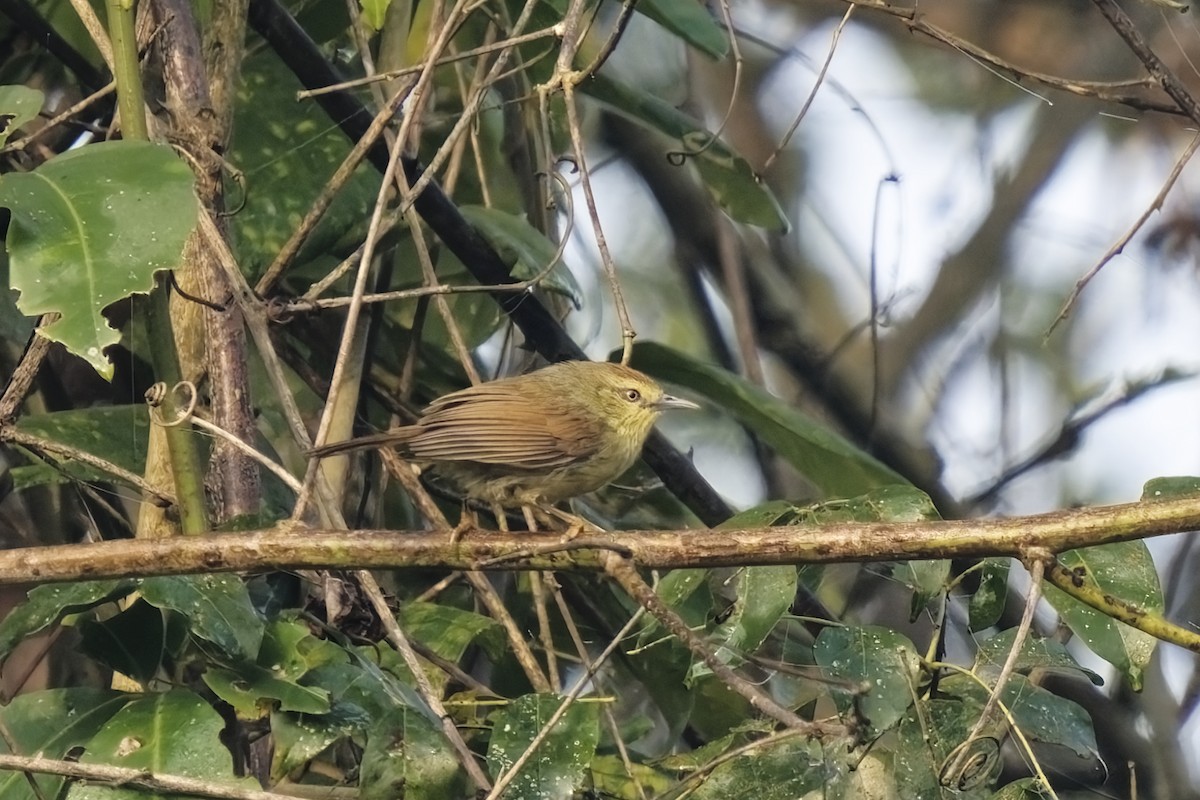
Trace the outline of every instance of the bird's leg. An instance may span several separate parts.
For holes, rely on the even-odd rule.
[[[473,507],[471,507],[468,501],[464,499],[458,524],[452,530],[450,536],[451,543],[458,542],[465,533],[473,529],[478,529],[480,526],[478,515]]]
[[[546,585],[551,581],[551,572],[536,571],[530,574],[530,587],[534,602],[535,615],[538,621],[539,635],[546,659],[547,673],[552,687],[556,690],[562,689],[553,639],[547,607]],[[521,509],[529,532],[535,532],[539,530],[534,508],[530,505],[522,504]]]
[[[580,516],[562,510],[553,506],[546,506],[541,509],[546,516],[556,520],[560,523],[565,523],[567,527],[563,537],[563,541],[570,541],[586,531],[590,533],[603,532],[600,527]]]

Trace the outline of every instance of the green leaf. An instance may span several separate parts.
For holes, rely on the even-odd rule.
[[[577,790],[581,788],[586,769],[594,755],[599,738],[598,709],[596,704],[576,702],[571,705],[513,779],[507,794],[513,797],[535,797],[547,800],[572,798]],[[495,717],[487,754],[487,764],[494,779],[513,766],[544,727],[562,702],[562,698],[552,694],[532,694],[517,698]]]
[[[79,687],[33,692],[17,696],[7,705],[0,708],[0,720],[10,741],[0,740],[0,751],[23,755],[38,753],[49,758],[65,758],[71,750],[84,744],[129,700],[129,695],[105,689]],[[0,796],[6,800],[35,800],[58,797],[64,781],[62,777],[40,774],[27,775],[17,771],[0,773]],[[40,795],[35,795],[30,786],[30,778],[39,786]]]
[[[2,143],[21,126],[37,117],[44,103],[44,95],[41,91],[21,85],[0,85],[0,143]]]
[[[1026,737],[1034,741],[1068,748],[1081,758],[1099,759],[1098,751],[1091,719],[1081,706],[1031,683],[1023,674],[1013,674],[1001,693],[1000,699],[1012,714],[1018,727]],[[988,691],[972,678],[964,675],[951,675],[940,682],[939,689],[956,702],[958,711],[971,726],[987,702]],[[965,738],[965,731],[954,730],[944,741],[950,746],[955,746]],[[1005,724],[1001,715],[992,720],[997,730],[1002,730]],[[942,729],[944,724],[935,718],[934,729]]]
[[[155,676],[163,660],[166,649],[167,623],[161,610],[140,600],[114,616],[100,621],[82,619],[79,626],[84,651],[92,657],[121,673],[140,681],[146,681]]]
[[[14,427],[21,432],[72,446],[99,457],[135,474],[143,474],[150,426],[148,411],[144,405],[131,406],[98,407],[42,414],[24,415],[14,422]],[[69,459],[59,462],[67,475],[88,482],[112,480],[112,475],[97,468]]]
[[[742,654],[755,652],[775,625],[794,602],[797,589],[797,572],[793,565],[741,568],[736,570],[731,580],[724,582],[737,593],[733,605],[724,619],[708,637],[716,648],[718,657],[727,663],[741,660]],[[688,677],[689,682],[710,673],[711,669],[697,660]]]
[[[979,718],[986,696],[976,684],[967,698],[941,691],[932,698],[924,698],[909,708],[897,728],[891,759],[898,796],[955,800],[976,800],[985,794],[1002,764],[998,743],[1006,734],[1004,718],[999,714],[994,714],[980,732],[981,737],[970,749],[970,755],[952,788],[942,786],[941,777],[956,749],[969,735]],[[951,689],[959,685],[951,681]]]
[[[1001,618],[1006,604],[1009,563],[1008,558],[988,558],[981,563],[979,588],[971,596],[968,604],[969,614],[969,628],[973,633],[995,625]]]
[[[337,741],[361,735],[372,726],[374,718],[357,706],[346,704],[335,704],[330,713],[321,715],[307,715],[277,712],[271,715],[271,729],[275,747],[272,760],[271,775],[277,779],[302,766]]]
[[[311,670],[326,664],[348,662],[350,657],[344,649],[329,640],[321,639],[312,634],[307,624],[291,619],[274,619],[266,626],[262,643],[258,653],[257,664],[281,675],[295,679],[302,677]]]
[[[882,627],[829,627],[820,632],[814,645],[814,660],[830,677],[852,683],[863,692],[857,706],[867,718],[869,730],[876,735],[888,730],[900,720],[916,698],[916,684],[919,658],[911,642],[896,632]],[[833,696],[840,709],[848,712],[854,705],[851,694],[838,692]]]
[[[1069,551],[1058,556],[1061,564],[1068,569],[1079,570],[1106,594],[1151,612],[1160,613],[1165,606],[1157,572],[1145,543],[1141,541],[1131,541]],[[1071,630],[1094,652],[1122,673],[1136,692],[1141,689],[1145,668],[1149,663],[1158,642],[1155,638],[1086,605],[1047,583],[1044,587],[1045,596]]]
[[[437,654],[450,661],[457,661],[469,645],[478,639],[491,656],[499,659],[507,647],[502,626],[490,617],[449,606],[423,602],[412,602],[403,605],[400,615],[401,625],[410,637],[424,644]]]
[[[240,664],[233,668],[210,668],[203,675],[204,682],[218,696],[232,706],[243,719],[255,719],[265,715],[275,706],[282,710],[313,714],[329,713],[331,706],[329,693],[323,689],[299,685],[294,681],[257,664]]]
[[[1016,672],[1027,675],[1036,670],[1086,676],[1095,686],[1103,686],[1103,678],[1093,671],[1082,667],[1069,652],[1063,644],[1055,639],[1032,636],[1026,637],[1015,664]],[[1006,661],[1015,639],[1016,629],[1012,628],[994,635],[981,643],[976,654],[976,671],[984,676],[995,677]]]
[[[1144,485],[1141,498],[1143,501],[1172,499],[1192,497],[1200,494],[1200,477],[1188,476],[1180,476],[1178,477],[1161,477],[1152,479]]]
[[[381,30],[385,22],[387,10],[391,3],[391,0],[361,0],[360,4],[362,11],[362,19],[375,31]]]
[[[80,761],[201,779],[220,785],[258,788],[257,782],[250,778],[235,778],[231,753],[219,739],[226,722],[203,699],[186,690],[174,690],[166,693],[147,695],[130,703],[116,713],[88,743]],[[68,791],[68,800],[151,800],[176,796],[153,793],[136,789],[77,783]]]
[[[245,586],[238,576],[222,575],[177,576],[150,578],[143,581],[141,592],[146,601],[157,607],[178,612],[186,619],[193,634],[219,647],[232,659],[253,660],[256,656],[263,639],[264,625],[254,609]]]
[[[703,4],[690,2],[672,2],[672,0],[641,0],[635,7],[638,12],[653,20],[664,28],[707,55],[717,59],[722,59],[729,53],[729,36],[715,20]]]
[[[727,800],[731,798],[754,798],[758,800],[791,800],[807,796],[811,791],[821,796],[820,790],[826,785],[825,757],[819,742],[795,737],[751,749],[719,764],[690,796],[696,800]]]
[[[1012,675],[1001,694],[1001,699],[1013,714],[1017,725],[1028,737],[1036,741],[1063,746],[1071,750],[1081,758],[1099,759],[1098,748],[1091,719],[1086,711],[1075,702],[1054,694],[1032,683],[1022,675]]]
[[[154,272],[179,267],[183,244],[197,222],[198,204],[193,191],[193,174],[168,146],[127,140],[92,144],[57,156],[30,173],[11,173],[0,177],[0,204],[13,212],[6,239],[12,286],[21,293],[17,306],[28,316],[58,311],[63,318],[38,330],[40,335],[61,343],[88,362],[101,375],[110,380],[113,368],[102,352],[121,338],[100,313],[106,306],[137,293],[147,293],[154,287]]]
[[[678,351],[656,343],[635,344],[632,365],[660,379],[685,387],[702,396],[732,415],[770,445],[820,489],[830,497],[854,497],[886,484],[908,484],[904,478],[826,427],[817,423],[791,405],[736,375],[712,365],[706,364]]]
[[[753,171],[747,161],[710,133],[702,124],[656,96],[614,80],[603,74],[595,74],[581,85],[581,89],[600,102],[638,122],[677,141],[679,151],[694,163],[708,190],[720,207],[735,220],[768,229],[782,231],[789,227],[788,220],[773,193]]]
[[[441,731],[427,717],[402,707],[389,711],[371,731],[362,759],[360,771],[360,796],[362,800],[392,800],[401,796],[406,800],[440,800],[467,796],[464,773],[452,748]]]
[[[295,77],[272,52],[262,51],[244,59],[236,104],[236,120],[227,159],[245,173],[245,191],[233,186],[230,191],[246,203],[230,220],[243,269],[251,273],[261,272],[286,242],[329,179],[348,154],[352,146],[313,101],[296,102],[295,92],[303,88]],[[343,188],[300,251],[296,262],[299,266],[319,255],[346,256],[363,240],[380,179],[368,165],[361,165]],[[331,17],[340,12],[327,8],[323,14]]]
[[[940,597],[946,591],[951,565],[949,560],[932,560],[928,561],[909,561],[897,563],[892,576],[914,592],[910,609],[910,622],[915,622],[934,599]]]
[[[1043,790],[1043,785],[1040,779],[1031,777],[1017,780],[1006,785],[990,796],[988,800],[1048,800],[1054,796]]]
[[[27,637],[57,622],[65,615],[82,611],[127,595],[137,583],[131,580],[107,580],[103,581],[85,581],[67,584],[42,585],[29,591],[26,601],[11,611],[0,624],[0,658],[6,657],[18,643]]]
[[[513,276],[519,280],[529,280],[541,274],[553,263],[554,267],[537,286],[543,289],[550,290],[570,300],[577,309],[583,304],[583,293],[571,270],[563,260],[556,247],[523,216],[518,216],[496,209],[474,205],[461,205],[460,210],[465,219],[483,236],[512,268]]]

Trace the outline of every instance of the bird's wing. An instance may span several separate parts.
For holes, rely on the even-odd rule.
[[[587,457],[598,449],[601,430],[596,422],[558,406],[533,408],[524,392],[483,384],[440,398],[433,403],[415,427],[405,447],[415,458],[433,461],[466,461],[536,470],[565,466]]]

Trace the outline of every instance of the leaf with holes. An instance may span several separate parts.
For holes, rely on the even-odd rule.
[[[44,94],[40,91],[21,85],[0,85],[0,144],[23,125],[36,117],[42,108],[44,101]]]
[[[27,316],[57,312],[62,318],[39,329],[41,335],[61,343],[88,362],[101,375],[110,380],[113,368],[102,352],[121,338],[101,313],[106,306],[137,293],[148,293],[154,286],[154,272],[179,266],[183,244],[196,223],[198,208],[191,171],[167,146],[135,141],[114,141],[87,146],[58,156],[32,172],[0,177],[0,206],[7,207],[12,215],[6,239],[12,287],[20,292],[18,307]]]

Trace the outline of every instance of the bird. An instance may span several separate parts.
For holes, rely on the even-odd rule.
[[[465,498],[504,508],[550,506],[599,489],[615,480],[638,460],[645,441],[663,410],[701,408],[694,402],[667,394],[654,379],[628,366],[608,362],[562,361],[526,374],[486,382],[442,396],[430,403],[414,424],[316,448],[309,455],[319,458],[361,449],[395,447],[402,456],[455,486]]]

